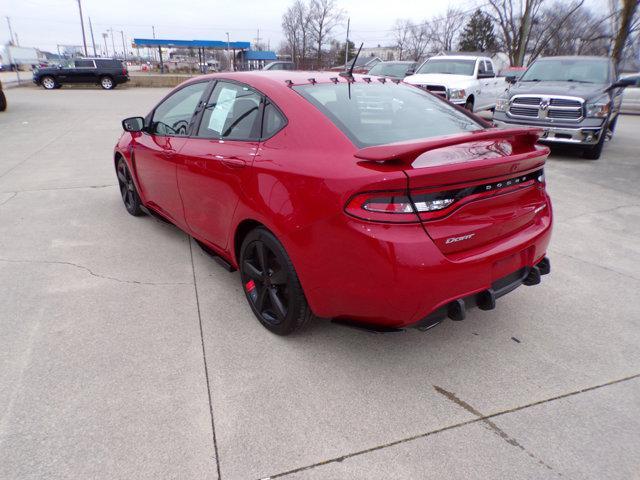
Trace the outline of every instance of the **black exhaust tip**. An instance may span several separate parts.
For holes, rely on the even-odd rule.
[[[526,278],[524,279],[523,284],[529,286],[538,285],[541,281],[541,272],[538,266],[533,266],[530,270]]]
[[[536,266],[539,268],[540,272],[541,275],[545,275],[549,274],[551,270],[550,261],[548,257],[544,257]]]
[[[447,314],[450,319],[456,321],[463,321],[466,317],[466,312],[465,303],[463,299],[458,299],[448,304]]]
[[[477,306],[482,310],[493,310],[496,305],[496,296],[494,290],[490,288],[482,292],[477,295],[476,302]]]

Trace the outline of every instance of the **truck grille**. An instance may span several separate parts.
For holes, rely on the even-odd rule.
[[[512,98],[508,112],[509,116],[524,118],[533,118],[541,120],[549,119],[552,121],[556,119],[570,121],[580,121],[583,117],[583,100],[576,97],[559,97],[537,96],[529,96],[517,95]]]
[[[447,98],[447,94],[446,87],[443,85],[423,85],[423,88],[428,91],[434,94],[442,97],[446,99]]]

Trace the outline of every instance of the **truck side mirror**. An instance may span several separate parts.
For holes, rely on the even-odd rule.
[[[514,75],[506,75],[505,77],[505,81],[510,84],[515,84],[516,82],[516,76]]]
[[[608,87],[606,91],[610,91],[619,88],[624,88],[634,86],[640,86],[640,73],[635,75],[631,75],[625,78],[621,78]]]

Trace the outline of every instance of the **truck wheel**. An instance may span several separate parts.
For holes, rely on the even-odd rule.
[[[600,158],[604,145],[607,134],[606,135],[606,128],[601,134],[600,138],[597,144],[593,146],[586,148],[583,152],[583,158],[591,160],[596,160]]]
[[[464,106],[464,108],[471,112],[475,111],[474,110],[474,103],[473,98],[468,98]]]
[[[109,76],[104,76],[100,78],[100,84],[103,89],[108,90],[115,88],[115,83],[111,77]]]
[[[41,84],[45,89],[50,90],[54,89],[57,87],[57,83],[55,79],[51,76],[46,76],[41,79]]]
[[[2,90],[0,90],[0,112],[6,110],[7,106],[6,96]]]

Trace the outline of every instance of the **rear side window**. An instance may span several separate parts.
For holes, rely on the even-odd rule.
[[[153,133],[159,135],[184,136],[188,134],[190,123],[197,106],[204,92],[209,84],[209,82],[199,82],[185,87],[177,91],[159,105],[154,112],[151,127]]]
[[[123,68],[123,63],[118,60],[96,60],[96,63],[98,67],[107,68],[114,68],[116,69]]]
[[[91,60],[75,60],[74,64],[76,68],[94,68],[94,62]]]
[[[216,85],[206,106],[200,124],[197,135],[201,137],[240,140],[251,140],[259,138],[259,118],[261,95],[247,86],[233,83],[220,81]]]
[[[278,110],[273,104],[269,103],[265,106],[264,112],[261,138],[268,138],[272,136],[285,126],[286,121],[282,114]]]
[[[483,129],[481,125],[446,102],[415,87],[403,84],[373,82],[369,83],[358,81],[349,85],[345,82],[295,86],[295,90],[324,114],[360,148],[368,146],[454,134]]]

